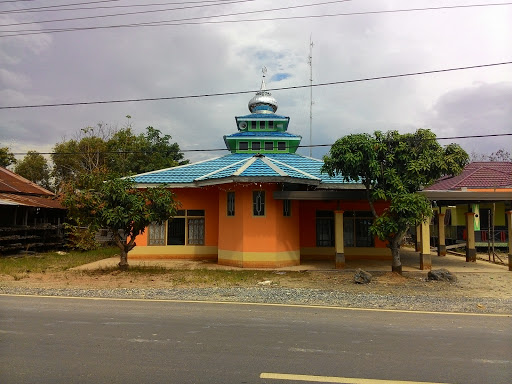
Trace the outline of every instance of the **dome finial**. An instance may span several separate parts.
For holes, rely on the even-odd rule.
[[[248,105],[249,109],[252,113],[269,113],[276,112],[277,108],[277,102],[266,89],[265,77],[266,77],[267,70],[266,66],[262,66],[262,81],[260,91],[258,91],[254,97],[250,100]]]

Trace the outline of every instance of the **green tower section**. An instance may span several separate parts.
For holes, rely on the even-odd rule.
[[[228,149],[233,153],[295,153],[300,143],[302,137],[294,134],[288,133],[289,117],[277,115],[275,113],[278,107],[277,102],[273,96],[266,89],[265,79],[266,69],[264,69],[261,87],[254,97],[249,101],[248,106],[251,113],[248,115],[235,117],[238,132],[234,134],[224,136],[224,140]]]

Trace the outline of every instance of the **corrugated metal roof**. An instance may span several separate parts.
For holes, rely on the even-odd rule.
[[[50,199],[45,197],[29,195],[24,195],[4,193],[0,193],[0,205],[16,205],[27,206],[31,207],[44,208],[65,209],[59,201]]]
[[[251,114],[242,116],[237,116],[236,119],[239,120],[239,119],[246,120],[257,119],[262,120],[260,119],[269,120],[275,120],[277,119],[282,120],[289,120],[289,117],[277,115],[273,113],[255,113]]]
[[[271,132],[267,132],[243,131],[245,132],[240,132],[229,135],[224,136],[228,138],[245,137],[254,137],[263,138],[267,137],[271,139],[278,139],[279,137],[288,138],[301,138],[301,136],[286,132],[277,132],[273,131]]]
[[[45,189],[15,173],[10,171],[6,168],[0,167],[0,192],[15,193],[34,195],[54,196],[52,192]]]
[[[475,162],[467,165],[461,174],[453,177],[446,177],[441,179],[433,185],[424,189],[433,191],[448,190],[459,190],[463,188],[512,188],[512,162]]]
[[[274,181],[285,180],[289,182],[295,181],[302,183],[337,185],[356,184],[344,182],[341,175],[331,178],[326,174],[321,173],[323,161],[296,154],[246,154],[236,153],[196,163],[175,167],[133,176],[134,181],[140,185],[168,184],[173,185],[195,185],[207,181],[214,184],[228,178],[247,178],[255,180],[263,180],[270,177]]]

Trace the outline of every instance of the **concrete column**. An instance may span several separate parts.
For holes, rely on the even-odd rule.
[[[430,236],[429,219],[424,220],[420,225],[421,233],[421,239],[420,262],[420,269],[423,270],[427,269],[430,270],[431,268],[431,263],[430,240]]]
[[[509,271],[512,271],[512,211],[507,211],[506,214],[507,218],[508,230],[508,267]]]
[[[335,269],[345,269],[344,240],[344,235],[343,230],[344,232],[343,221],[343,215],[344,211],[340,210],[336,210],[335,213]]]
[[[421,250],[421,225],[418,225],[416,228],[416,235],[415,250],[416,252],[420,252]]]
[[[445,226],[444,221],[445,217],[445,213],[438,212],[438,217],[438,256],[446,256],[446,251],[445,232]]]
[[[474,231],[474,218],[475,214],[472,212],[468,212],[465,214],[466,218],[466,229],[467,233],[466,246],[466,262],[476,262],[475,234]]]

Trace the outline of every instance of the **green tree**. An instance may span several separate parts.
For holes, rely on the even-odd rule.
[[[8,167],[8,166],[16,163],[16,160],[13,154],[10,150],[9,147],[0,147],[0,166],[3,167]]]
[[[153,222],[162,222],[175,216],[177,204],[171,191],[161,187],[144,189],[136,189],[132,180],[126,179],[113,178],[99,184],[95,189],[77,189],[73,183],[66,184],[63,196],[63,204],[69,209],[68,214],[71,219],[89,226],[93,231],[100,228],[108,229],[112,232],[114,241],[120,250],[120,257],[119,268],[124,269],[128,268],[128,254],[136,245],[136,237],[144,232],[147,226]],[[94,182],[89,182],[85,181],[80,184],[97,184]]]
[[[429,130],[419,129],[415,133],[399,134],[396,130],[385,133],[378,131],[373,134],[353,134],[337,140],[324,158],[323,172],[327,172],[331,176],[341,174],[346,181],[360,182],[365,186],[367,198],[375,220],[370,229],[371,233],[387,243],[392,253],[392,270],[401,274],[400,246],[409,228],[417,225],[432,215],[431,205],[425,197],[415,192],[433,183],[442,176],[459,174],[470,159],[467,154],[458,144],[451,144],[443,148],[437,143],[435,134]],[[389,207],[382,212],[377,213],[373,204],[378,200],[389,201]]]
[[[146,128],[145,132],[138,135],[134,135],[130,126],[129,126],[114,133],[107,144],[109,156],[108,164],[108,168],[113,172],[123,176],[137,174],[180,165],[187,164],[189,161],[184,159],[184,155],[181,151],[179,146],[176,142],[172,143],[170,135],[162,135],[161,131],[150,126]]]
[[[50,169],[47,161],[45,157],[36,151],[29,151],[24,157],[21,161],[17,162],[14,171],[21,176],[45,188],[50,189]]]

